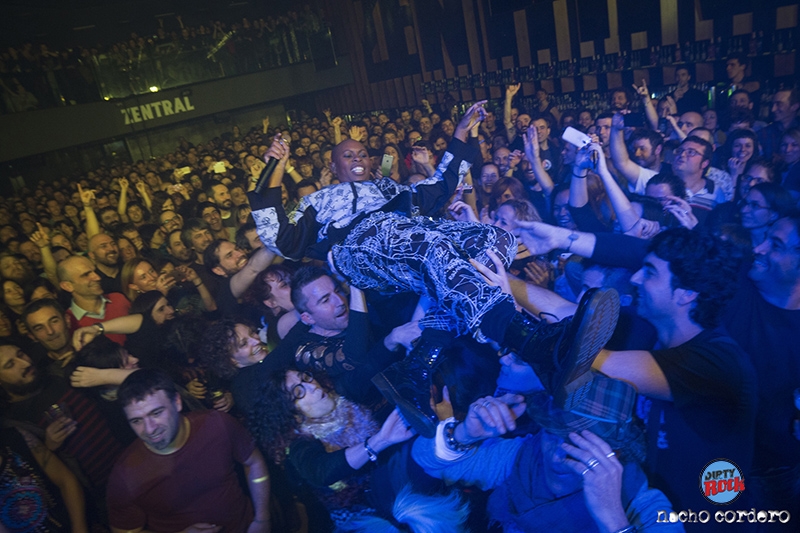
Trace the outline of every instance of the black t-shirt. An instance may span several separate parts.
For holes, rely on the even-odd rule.
[[[699,113],[702,113],[702,108],[708,105],[708,97],[705,93],[697,89],[690,88],[680,99],[676,99],[676,102],[679,115],[691,111]]]
[[[724,315],[723,322],[729,333],[742,347],[749,356],[757,376],[759,388],[758,394],[759,400],[753,467],[762,468],[796,465],[800,463],[800,443],[792,436],[793,404],[793,389],[800,387],[800,310],[787,310],[776,307],[764,300],[753,283],[747,280],[741,282],[740,287]]]
[[[647,462],[645,466],[650,484],[664,492],[676,509],[708,510],[712,513],[715,507],[702,496],[699,486],[700,473],[708,463],[716,459],[728,459],[740,467],[746,480],[749,473],[753,457],[754,432],[757,401],[756,381],[753,368],[747,355],[735,341],[718,331],[705,330],[686,343],[673,348],[652,351],[653,356],[668,380],[674,401],[649,400],[651,405],[647,414]],[[737,509],[747,502],[747,498],[740,498],[728,508]]]
[[[124,294],[121,283],[121,268],[118,272],[116,277],[110,277],[98,268],[94,271],[99,275],[102,289],[104,294],[114,293],[115,292]]]

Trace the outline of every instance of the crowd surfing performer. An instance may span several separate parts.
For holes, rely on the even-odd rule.
[[[266,246],[293,260],[308,256],[323,259],[328,253],[335,268],[355,287],[383,292],[409,291],[428,296],[435,304],[420,322],[423,331],[421,340],[407,358],[372,378],[383,394],[398,405],[405,418],[422,435],[431,436],[435,431],[435,416],[430,407],[429,377],[442,351],[456,334],[474,333],[480,340],[491,339],[517,351],[540,352],[544,361],[536,369],[561,405],[575,401],[575,392],[589,381],[587,372],[596,353],[608,338],[616,322],[619,303],[615,292],[593,292],[585,299],[574,319],[555,325],[535,324],[516,311],[512,297],[484,280],[469,260],[494,268],[494,260],[508,266],[516,251],[516,237],[502,229],[474,222],[436,222],[424,217],[433,216],[447,204],[469,169],[477,149],[466,145],[467,133],[486,116],[482,101],[470,107],[460,122],[434,176],[408,187],[386,177],[372,179],[367,149],[358,141],[346,140],[335,147],[330,168],[339,182],[304,197],[292,213],[283,212],[280,186],[289,151],[282,138],[276,137],[265,157],[279,160],[263,197],[253,191],[249,195],[259,237]],[[543,349],[541,340],[561,349],[554,364],[552,350]],[[552,340],[565,335],[573,343]]]

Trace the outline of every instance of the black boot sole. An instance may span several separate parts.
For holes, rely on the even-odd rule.
[[[614,289],[598,290],[584,297],[589,299],[581,302],[578,311],[572,320],[572,344],[565,360],[561,362],[562,374],[555,377],[553,394],[555,405],[567,411],[574,408],[583,400],[591,382],[591,367],[597,355],[612,336],[618,320],[620,304],[618,293]]]
[[[421,411],[411,402],[405,399],[402,395],[382,373],[375,374],[371,380],[384,397],[396,405],[405,421],[420,435],[426,438],[431,438],[435,437],[437,424]]]

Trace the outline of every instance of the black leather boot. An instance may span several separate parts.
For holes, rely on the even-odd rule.
[[[375,375],[371,380],[385,398],[397,406],[406,422],[412,426],[420,435],[429,438],[435,437],[438,420],[430,405],[431,397],[431,376],[441,360],[441,353],[444,348],[440,345],[421,340],[403,360],[393,364],[383,371]]]
[[[519,313],[513,318],[506,331],[504,345],[517,353],[519,357],[531,366],[547,390],[553,395],[555,404],[565,410],[570,410],[581,401],[591,380],[590,370],[595,357],[612,336],[618,318],[620,305],[618,293],[613,289],[591,289],[584,294],[574,316],[566,318],[557,323],[536,322]]]

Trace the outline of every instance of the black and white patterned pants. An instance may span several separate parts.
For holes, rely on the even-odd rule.
[[[489,225],[468,222],[436,221],[421,217],[410,218],[392,213],[376,212],[358,224],[341,244],[332,247],[335,268],[350,280],[351,284],[361,289],[372,289],[383,293],[394,292],[412,292],[429,297],[435,304],[420,322],[420,327],[451,331],[460,335],[472,334],[479,325],[485,313],[500,301],[513,301],[511,296],[488,284],[468,261],[473,259],[495,270],[492,261],[485,253],[489,250],[494,251],[508,268],[517,250],[516,238],[506,231]]]

